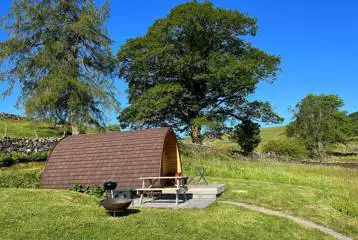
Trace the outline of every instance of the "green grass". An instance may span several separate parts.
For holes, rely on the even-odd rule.
[[[102,208],[97,206],[97,199],[70,191],[17,189],[0,189],[0,204],[1,239],[138,239],[333,239],[318,231],[305,228],[291,221],[258,213],[234,206],[220,203],[216,203],[207,210],[178,210],[142,209],[138,212],[117,218],[108,217]]]
[[[227,191],[223,194],[223,199],[230,200],[242,200],[262,206],[288,212],[294,215],[301,216],[341,232],[358,239],[358,169],[351,169],[335,167],[315,166],[300,164],[276,162],[274,161],[248,161],[233,159],[222,153],[212,153],[210,154],[202,154],[194,156],[183,156],[184,164],[194,166],[202,165],[207,167],[208,174],[211,178],[211,182],[222,183],[228,183],[229,187]]]
[[[318,231],[307,229],[288,220],[265,215],[227,204],[217,203],[205,211],[195,210],[174,210],[142,209],[137,213],[115,219],[106,216],[103,210],[96,205],[97,199],[72,192],[35,189],[22,189],[2,188],[0,192],[0,221],[2,225],[0,239],[140,239],[180,239],[184,238],[193,239],[325,239],[329,238]],[[303,217],[352,237],[358,240],[358,169],[307,165],[263,160],[259,161],[234,159],[228,156],[227,150],[235,149],[235,145],[226,136],[221,140],[205,141],[205,146],[214,148],[213,152],[197,154],[183,153],[183,166],[206,166],[210,182],[228,184],[228,190],[222,195],[221,200],[241,200],[269,208],[287,212],[293,215]],[[17,164],[9,168],[0,170],[0,187],[24,187],[37,188],[44,163],[31,163],[27,164]],[[262,130],[263,142],[285,137],[283,127]]]
[[[308,230],[288,220],[267,216],[227,204],[217,203],[206,211],[192,210],[172,210],[144,209],[137,213],[117,219],[112,219],[106,216],[102,210],[96,206],[97,199],[66,191],[12,189],[0,189],[0,202],[5,203],[0,206],[0,220],[3,224],[4,239],[51,239],[58,238],[74,239],[101,238],[114,238],[116,231],[120,237],[129,235],[133,239],[143,239],[157,236],[163,239],[172,238],[176,239],[182,238],[199,239],[202,235],[206,239],[292,239],[323,239],[327,237],[316,231]],[[191,155],[183,154],[183,161],[184,165],[198,166],[203,165],[207,167],[210,183],[228,183],[228,188],[219,200],[243,200],[261,206],[287,212],[293,215],[300,216],[336,230],[358,240],[358,170],[334,167],[312,166],[271,161],[248,161],[233,159],[220,152]],[[0,177],[7,175],[12,175],[11,179],[17,179],[17,175],[21,176],[25,173],[36,171],[40,174],[45,163],[17,164],[7,169],[0,170]],[[181,231],[175,231],[178,221],[183,222]],[[16,205],[18,209],[12,210],[11,205]],[[110,230],[106,229],[106,224],[110,225]],[[175,232],[175,236],[170,235]]]
[[[271,140],[285,139],[286,137],[285,130],[286,132],[286,127],[284,126],[278,126],[280,127],[275,127],[263,128],[259,129],[261,130],[260,137],[261,135],[261,144],[264,144]]]
[[[24,163],[16,164],[8,168],[0,168],[0,188],[8,187],[27,188],[38,188],[40,185],[40,180],[41,176],[45,163],[43,162],[35,162],[31,163]]]
[[[5,126],[7,126],[7,136],[14,137],[36,137],[36,133],[38,137],[58,137],[62,136],[64,129],[55,127],[52,123],[48,122],[44,122],[34,123],[30,121],[26,120],[6,120],[0,119],[0,136],[4,136],[5,134]]]

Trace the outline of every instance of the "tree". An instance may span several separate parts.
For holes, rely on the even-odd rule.
[[[354,136],[358,136],[358,112],[354,112],[350,114],[349,113],[349,117],[351,120],[351,135]]]
[[[156,21],[149,29],[145,36],[128,40],[121,48],[118,54],[119,62],[119,74],[128,84],[129,106],[120,113],[119,120],[122,127],[139,128],[163,126],[170,126],[181,132],[189,132],[193,142],[202,143],[202,129],[207,123],[220,121],[240,111],[239,106],[245,105],[255,107],[254,103],[249,105],[248,96],[254,92],[259,80],[274,81],[277,73],[280,60],[278,56],[272,55],[252,46],[248,40],[247,36],[255,36],[257,29],[256,20],[237,11],[216,8],[209,2],[199,3],[194,1],[175,7],[167,17]]]
[[[349,134],[349,120],[345,112],[340,111],[339,108],[343,106],[343,100],[335,95],[316,95],[310,94],[304,98],[301,102],[296,105],[296,109],[294,112],[294,120],[289,124],[287,132],[289,136],[296,136],[303,140],[306,148],[310,151],[312,155],[321,158],[323,157],[326,148],[328,144],[333,143],[343,142]]]
[[[9,34],[11,39],[0,42],[0,68],[0,82],[7,82],[8,88],[3,92],[3,96],[7,96],[18,81],[21,87],[21,92],[18,103],[24,106],[27,114],[35,119],[48,118],[56,120],[70,122],[72,129],[72,134],[79,134],[78,125],[83,122],[98,125],[104,123],[103,111],[118,106],[115,96],[115,90],[111,78],[115,69],[116,62],[110,48],[112,42],[107,33],[105,24],[109,11],[108,1],[98,9],[93,0],[15,0],[10,13],[2,19],[2,25]]]
[[[248,119],[244,119],[241,124],[237,125],[237,126],[232,133],[231,138],[233,140],[239,144],[244,155],[248,155],[254,151],[254,150],[259,144],[261,140],[260,135],[260,125]]]
[[[354,113],[349,114],[349,116],[352,120],[357,121],[358,121],[358,112],[352,112]]]

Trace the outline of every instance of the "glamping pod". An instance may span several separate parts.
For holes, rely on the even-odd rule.
[[[116,132],[70,136],[63,139],[54,147],[50,154],[42,177],[41,184],[41,188],[69,188],[75,183],[92,186],[97,185],[101,186],[106,181],[110,179],[118,182],[118,188],[129,187],[133,188],[141,186],[141,182],[140,177],[175,176],[176,173],[181,173],[181,164],[178,145],[175,134],[171,128],[157,128],[126,132]],[[164,185],[166,184],[163,180],[160,184]]]

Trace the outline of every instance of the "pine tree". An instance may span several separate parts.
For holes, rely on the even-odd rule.
[[[78,124],[87,123],[99,125],[104,121],[103,113],[106,109],[118,106],[115,96],[115,89],[113,85],[112,76],[115,69],[116,63],[110,48],[112,42],[108,35],[105,24],[109,13],[109,6],[108,1],[98,8],[92,0],[15,0],[9,14],[2,19],[1,25],[10,35],[9,39],[0,43],[0,82],[7,83],[8,88],[3,92],[3,96],[7,96],[18,82],[21,88],[18,104],[24,106],[27,114],[36,119],[47,118],[70,122],[72,129],[72,134],[79,134]]]

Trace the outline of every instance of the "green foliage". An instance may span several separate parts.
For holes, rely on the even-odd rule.
[[[279,140],[281,139],[275,140],[271,140],[266,143],[262,146],[262,152],[269,153],[274,153],[278,155],[281,155],[293,157],[302,157],[306,155],[305,147],[304,146],[303,142],[296,139],[290,138],[286,139]]]
[[[288,136],[296,136],[303,140],[306,148],[309,150],[312,156],[323,157],[328,144],[342,142],[346,139],[349,134],[349,119],[345,112],[340,111],[339,108],[343,106],[343,101],[337,95],[314,95],[312,94],[305,97],[301,102],[297,104],[294,114],[294,120],[289,125],[287,129]]]
[[[48,154],[47,152],[43,152],[31,153],[28,154],[24,153],[12,152],[7,154],[1,153],[0,154],[0,167],[8,167],[16,163],[36,162],[41,161],[46,161],[47,159]]]
[[[238,143],[239,144],[244,155],[248,155],[248,154],[253,152],[254,150],[259,144],[261,140],[260,135],[260,125],[257,123],[255,123],[250,120],[245,120],[235,128],[231,135],[231,139]]]
[[[251,104],[248,100],[248,96],[253,93],[260,80],[274,81],[278,71],[279,57],[265,52],[252,46],[247,40],[249,36],[255,36],[257,28],[256,20],[244,14],[237,11],[215,8],[208,0],[203,3],[193,1],[178,6],[171,11],[167,17],[157,20],[149,29],[145,36],[129,40],[121,48],[118,54],[119,62],[119,75],[128,83],[129,105],[121,112],[119,119],[122,127],[140,128],[145,127],[170,126],[182,132],[189,132],[193,142],[200,143],[203,139],[201,135],[207,123],[217,122],[222,123],[229,118],[241,120],[243,115],[248,115],[263,121],[273,121],[282,120],[273,112],[269,103],[256,101]],[[241,109],[245,110],[242,115]]]
[[[8,96],[13,88],[18,81],[21,90],[19,99],[19,103],[24,105],[26,111],[29,116],[36,119],[52,119],[64,122],[71,122],[73,127],[82,122],[97,125],[103,122],[102,111],[118,104],[115,98],[114,86],[111,79],[115,66],[115,60],[111,51],[111,41],[106,30],[105,23],[108,17],[109,11],[107,2],[101,7],[97,7],[94,0],[77,0],[59,1],[55,0],[43,1],[18,0],[13,3],[10,13],[3,18],[1,24],[4,30],[12,37],[0,43],[0,66],[7,64],[5,68],[1,68],[0,77],[0,83],[7,83],[8,88],[3,92],[4,96]]]
[[[349,113],[349,117],[353,120],[358,121],[358,112],[354,112],[350,114]]]
[[[117,132],[122,130],[121,129],[119,125],[117,124],[109,124],[111,125],[107,125],[104,130],[107,132],[110,131],[108,132],[113,132],[113,131]]]
[[[107,197],[107,192],[99,186],[95,185],[96,186],[87,186],[76,183],[72,185],[72,186],[69,190],[77,192],[86,194],[91,195],[98,197]]]
[[[352,136],[358,136],[358,112],[354,112],[350,114],[349,113],[349,117],[351,120],[350,129],[351,127],[350,133],[351,131]]]
[[[39,188],[40,184],[41,174],[42,176],[42,170],[22,170],[18,171],[12,170],[0,170],[0,188]]]

